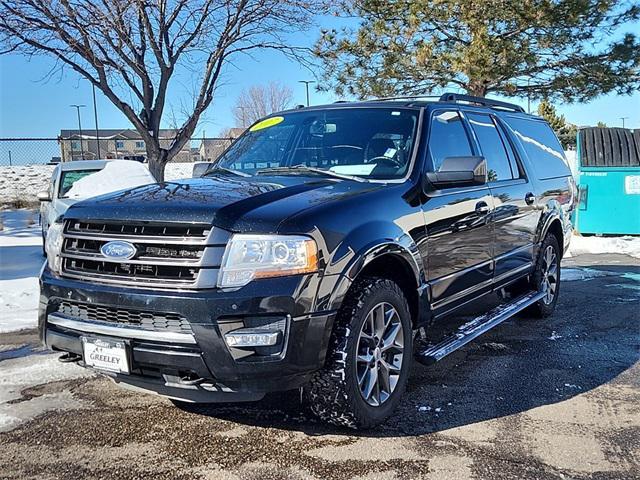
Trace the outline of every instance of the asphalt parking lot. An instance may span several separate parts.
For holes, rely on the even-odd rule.
[[[565,274],[558,309],[553,317],[544,321],[518,316],[432,367],[415,365],[404,402],[394,416],[381,427],[365,433],[326,427],[307,415],[295,392],[270,396],[257,403],[183,411],[162,398],[127,391],[74,365],[60,364],[54,355],[40,351],[34,330],[0,335],[0,477],[10,479],[140,478],[263,479],[597,479],[639,479],[640,475],[640,261],[624,255],[584,255],[564,260]]]

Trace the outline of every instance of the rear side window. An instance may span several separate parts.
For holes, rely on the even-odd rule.
[[[429,146],[429,150],[433,161],[434,171],[438,171],[444,159],[448,157],[469,156],[473,155],[470,143],[460,115],[457,111],[438,111],[433,115],[430,127]]]
[[[557,138],[550,127],[547,123],[539,120],[511,117],[504,117],[503,119],[511,129],[521,144],[534,167],[540,179],[547,179],[572,175],[564,155],[564,152]]]
[[[488,173],[488,179],[490,182],[506,180],[510,180],[514,178],[505,146],[493,120],[489,115],[470,113],[465,113],[477,138],[482,154],[486,158]]]

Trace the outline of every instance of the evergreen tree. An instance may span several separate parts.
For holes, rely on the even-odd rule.
[[[605,93],[629,94],[640,87],[640,40],[629,31],[640,16],[640,4],[634,0],[524,0],[518,1],[492,0],[354,0],[330,3],[336,15],[360,18],[359,26],[323,31],[314,51],[322,62],[324,81],[319,88],[362,98],[431,93],[445,89],[461,90],[479,96],[495,93],[508,96],[561,99],[565,101],[584,101]]]
[[[558,115],[554,106],[550,103],[548,99],[543,99],[538,106],[537,114],[546,120],[555,132],[559,139],[565,149],[570,148],[574,148],[576,145],[577,126],[567,122],[564,115]]]

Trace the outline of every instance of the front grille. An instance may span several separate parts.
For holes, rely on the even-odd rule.
[[[62,250],[62,274],[74,278],[141,286],[151,286],[171,288],[209,288],[214,286],[228,234],[217,233],[217,244],[212,239],[212,227],[200,225],[159,225],[146,223],[134,224],[120,224],[105,222],[95,222],[70,219],[65,222]],[[102,254],[101,249],[106,243],[116,240],[125,241],[135,246],[136,252],[132,258],[125,260],[109,258]]]
[[[69,258],[65,258],[63,267],[66,272],[80,274],[97,274],[116,278],[121,277],[134,277],[139,280],[144,281],[145,279],[160,280],[164,280],[168,282],[177,282],[182,283],[195,281],[199,269],[177,266],[156,265],[148,264],[114,263],[105,261],[99,261]]]
[[[98,222],[92,222],[74,221],[69,223],[68,230],[71,233],[87,233],[96,235],[107,235],[111,236],[115,235],[136,236],[178,237],[182,239],[189,238],[199,238],[204,240],[209,232],[210,227],[206,226],[183,226],[143,224],[122,224]]]
[[[173,313],[161,313],[149,311],[135,310],[65,301],[61,301],[57,307],[57,313],[69,318],[80,320],[98,321],[123,325],[134,326],[156,331],[167,331],[181,333],[193,333],[189,323],[183,316]]]

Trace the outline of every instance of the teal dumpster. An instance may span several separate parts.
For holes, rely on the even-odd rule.
[[[618,128],[583,128],[578,131],[577,142],[577,180],[579,192],[579,204],[574,217],[574,227],[579,234],[618,235],[640,235],[640,130],[633,130]]]

